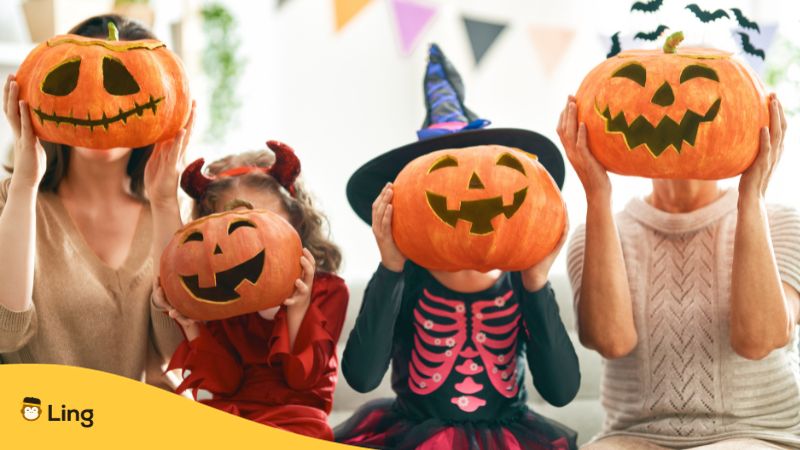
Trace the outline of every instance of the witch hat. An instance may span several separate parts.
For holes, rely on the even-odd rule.
[[[373,159],[362,166],[352,175],[347,184],[347,199],[359,218],[370,224],[372,204],[387,182],[393,181],[406,164],[420,156],[439,150],[469,147],[483,145],[501,145],[522,150],[537,156],[538,162],[542,164],[560,188],[563,184],[565,170],[562,156],[555,144],[543,135],[529,130],[506,128],[486,129],[490,122],[480,118],[464,105],[464,87],[460,75],[436,44],[430,44],[429,59],[423,84],[427,114],[422,128],[417,133],[418,141],[389,151]]]

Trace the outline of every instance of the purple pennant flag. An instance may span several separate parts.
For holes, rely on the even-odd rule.
[[[414,49],[427,25],[431,22],[437,11],[435,6],[412,0],[389,0],[393,11],[402,53],[404,56],[410,54]]]

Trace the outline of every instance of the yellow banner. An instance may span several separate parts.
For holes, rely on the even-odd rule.
[[[89,449],[118,449],[123,448],[150,449],[223,449],[227,448],[300,449],[344,449],[353,447],[323,441],[272,428],[231,415],[185,398],[124,377],[88,369],[55,365],[26,364],[0,365],[0,440],[4,449],[76,448]]]

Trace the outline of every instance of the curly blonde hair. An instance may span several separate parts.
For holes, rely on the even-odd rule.
[[[217,201],[224,191],[239,185],[270,192],[277,195],[290,218],[290,222],[298,232],[303,244],[315,258],[317,268],[322,271],[334,273],[339,269],[342,259],[341,251],[329,236],[329,223],[325,215],[314,208],[313,199],[299,179],[294,182],[295,193],[294,197],[270,175],[259,171],[255,171],[243,175],[219,178],[215,178],[208,187],[202,201],[195,202],[193,217],[198,218],[217,212]],[[274,154],[266,150],[257,150],[227,156],[208,165],[206,170],[214,178],[224,171],[236,167],[256,167],[269,168],[274,162]]]

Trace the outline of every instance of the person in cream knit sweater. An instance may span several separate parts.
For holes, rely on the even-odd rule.
[[[765,194],[769,179],[781,155],[786,124],[780,104],[773,94],[770,98],[771,125],[762,129],[760,153],[751,167],[742,175],[737,190],[722,190],[715,181],[653,179],[653,192],[643,199],[633,199],[618,215],[612,215],[609,177],[587,148],[585,126],[577,121],[574,98],[570,98],[557,128],[571,162],[583,184],[588,199],[586,225],[577,228],[570,242],[568,263],[581,342],[605,357],[600,396],[607,416],[601,434],[583,448],[594,450],[685,448],[722,449],[800,448],[800,364],[797,327],[800,284],[800,214],[791,208],[765,204]]]

